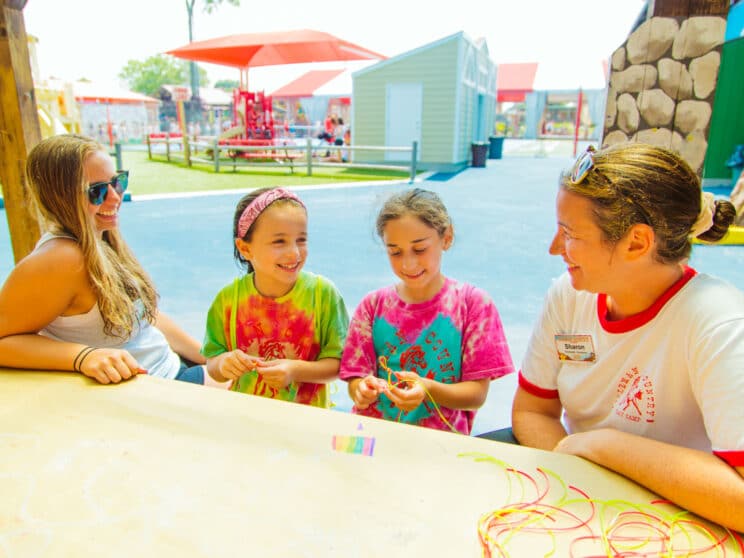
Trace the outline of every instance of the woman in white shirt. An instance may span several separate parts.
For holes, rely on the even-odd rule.
[[[158,376],[200,383],[204,380],[200,343],[187,334],[157,308],[157,295],[154,285],[124,241],[119,231],[119,211],[128,182],[128,171],[116,170],[105,148],[90,137],[76,135],[60,135],[43,140],[29,152],[26,169],[30,192],[42,219],[45,232],[33,252],[17,263],[0,291],[0,365],[15,368],[79,372],[105,384],[127,380],[142,372]]]
[[[687,265],[693,237],[713,242],[722,238],[736,214],[731,203],[702,192],[699,178],[679,156],[663,148],[634,143],[583,153],[570,173],[562,175],[556,203],[558,228],[549,251],[565,260],[567,271],[550,289],[542,313],[534,329],[522,365],[512,413],[513,433],[520,444],[580,456],[625,476],[689,510],[737,531],[744,529],[744,294],[724,281],[699,273]]]

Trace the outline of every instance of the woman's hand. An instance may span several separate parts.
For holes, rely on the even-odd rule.
[[[387,394],[395,406],[405,413],[413,410],[421,404],[426,396],[422,378],[417,373],[406,371],[398,371],[394,372],[400,383],[388,388]]]
[[[246,373],[255,370],[261,361],[257,358],[249,355],[240,349],[220,354],[217,369],[222,378],[220,381],[237,380]]]
[[[278,359],[269,361],[257,361],[257,365],[256,369],[261,376],[265,384],[274,389],[279,390],[285,388],[294,381],[295,373],[294,367],[298,361],[289,359]]]
[[[609,428],[600,429],[570,434],[559,440],[553,450],[557,452],[582,457],[596,462],[595,450],[600,449],[607,444],[607,440],[612,440],[616,430]]]
[[[351,380],[349,384],[349,394],[357,408],[361,410],[366,409],[379,398],[379,394],[387,390],[387,383],[383,380],[372,375]]]
[[[81,363],[78,363],[78,369],[85,375],[97,381],[102,384],[117,383],[134,377],[141,370],[137,362],[128,351],[119,349],[107,348],[96,348],[84,355]]]

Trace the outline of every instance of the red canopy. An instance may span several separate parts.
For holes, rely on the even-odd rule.
[[[242,68],[275,65],[316,62],[384,59],[384,56],[324,32],[309,30],[287,31],[232,35],[203,41],[195,42],[167,52],[176,57],[189,60]]]
[[[283,98],[296,97],[312,97],[317,89],[324,85],[345,71],[344,69],[335,69],[331,70],[316,70],[310,71],[273,92],[270,96]]]
[[[538,63],[504,63],[497,66],[497,102],[524,102],[526,94],[534,90],[534,85],[535,77],[538,67]]]

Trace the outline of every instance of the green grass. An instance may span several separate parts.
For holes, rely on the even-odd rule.
[[[219,173],[215,173],[211,165],[197,163],[190,168],[179,162],[167,162],[163,155],[156,155],[152,161],[148,160],[146,152],[124,150],[122,156],[124,168],[130,170],[130,181],[129,190],[133,196],[148,194],[171,193],[235,189],[248,189],[272,186],[292,186],[367,181],[379,181],[405,179],[410,175],[407,171],[344,168],[340,167],[313,167],[312,176],[306,176],[306,166],[302,163],[295,166],[293,174],[288,167],[238,167],[234,172],[229,161],[222,165]]]

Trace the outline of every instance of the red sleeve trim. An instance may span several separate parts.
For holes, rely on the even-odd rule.
[[[519,386],[532,395],[545,399],[557,399],[559,396],[558,390],[548,390],[535,385],[528,381],[523,375],[520,369],[518,378]]]
[[[713,454],[722,459],[731,466],[735,467],[739,467],[744,466],[744,450],[739,450],[737,451],[713,451]]]

